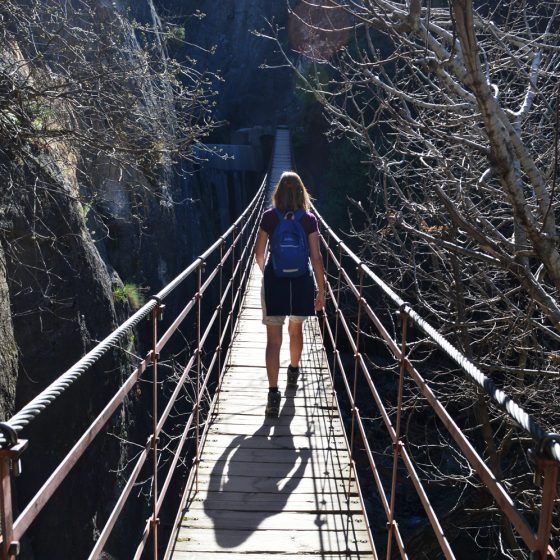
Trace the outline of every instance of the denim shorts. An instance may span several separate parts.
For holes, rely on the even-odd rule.
[[[261,301],[262,311],[263,315],[262,324],[269,326],[282,326],[285,321],[286,315],[280,315],[270,316],[266,314],[266,306],[264,294],[264,281],[260,293],[261,297]],[[307,316],[290,315],[289,320],[294,323],[300,324],[304,322],[307,318]]]

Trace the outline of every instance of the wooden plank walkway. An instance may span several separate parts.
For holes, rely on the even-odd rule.
[[[269,180],[268,187],[270,194],[278,182],[283,172],[292,170],[292,159],[291,150],[290,131],[286,128],[277,128],[275,135],[274,149],[271,167],[269,175]]]
[[[306,320],[304,331],[304,352],[300,365],[303,372],[297,390],[284,391],[289,354],[287,327],[281,357],[280,387],[283,392],[279,419],[266,418],[264,412],[268,386],[264,364],[266,329],[261,323],[260,287],[262,274],[254,264],[232,345],[218,403],[213,413],[200,464],[198,494],[193,489],[186,495],[180,523],[167,558],[174,560],[238,560],[242,558],[287,560],[303,554],[307,560],[376,559],[354,478],[349,481],[349,457],[337,408],[333,401],[332,388],[317,319]]]

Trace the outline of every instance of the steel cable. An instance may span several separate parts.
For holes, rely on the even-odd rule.
[[[24,407],[5,423],[18,433],[26,426],[94,364],[111,348],[117,345],[120,340],[158,305],[156,299],[152,299],[83,357]],[[0,437],[0,446],[4,445],[6,441],[5,437]]]

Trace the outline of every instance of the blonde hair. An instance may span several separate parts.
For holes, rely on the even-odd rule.
[[[272,206],[283,212],[296,211],[299,207],[307,211],[310,209],[310,197],[299,175],[291,170],[282,174],[279,181],[274,190],[272,196]]]

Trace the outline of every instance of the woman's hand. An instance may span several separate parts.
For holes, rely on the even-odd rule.
[[[319,311],[323,309],[325,305],[325,281],[324,277],[325,275],[322,257],[320,249],[318,232],[314,232],[308,235],[310,258],[317,284],[317,294],[315,299],[314,310]]]
[[[325,304],[325,300],[324,293],[320,291],[319,291],[316,296],[314,306],[315,311],[319,311],[323,309]]]

